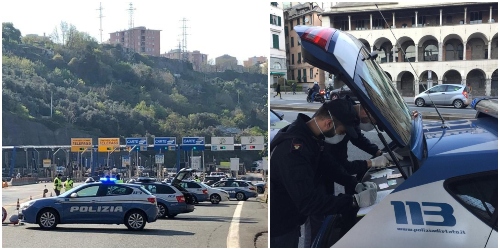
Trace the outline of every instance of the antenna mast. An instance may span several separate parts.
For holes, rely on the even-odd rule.
[[[190,28],[186,26],[186,22],[189,21],[185,18],[179,21],[182,21],[182,28],[181,26],[182,32],[182,60],[188,60],[187,47],[187,36],[188,34],[186,32],[187,28]]]
[[[100,1],[100,5],[99,9],[96,10],[99,10],[100,27],[100,42],[102,45],[102,30],[103,32],[102,25],[102,19],[104,16],[102,14],[102,10],[103,10],[101,2]]]
[[[134,3],[130,2],[128,12],[129,10],[129,22],[128,39],[128,47],[134,51],[135,53],[135,42],[132,41],[132,34],[134,26],[134,22],[133,15],[135,8],[133,8],[133,4]],[[133,47],[131,46],[132,44],[133,46]]]

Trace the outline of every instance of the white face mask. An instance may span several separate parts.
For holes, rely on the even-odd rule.
[[[345,134],[341,135],[336,135],[332,137],[326,137],[324,141],[327,143],[332,144],[337,144],[343,140],[345,136]]]
[[[374,129],[374,125],[370,123],[360,123],[360,129],[366,132],[370,131]]]

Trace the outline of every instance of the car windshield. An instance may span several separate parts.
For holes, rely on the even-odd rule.
[[[270,123],[275,123],[280,121],[281,119],[273,112],[269,112],[270,116]]]
[[[360,49],[358,60],[355,71],[357,73],[354,80],[358,86],[364,86],[366,93],[363,93],[368,96],[378,110],[387,121],[401,139],[404,145],[408,145],[410,140],[411,130],[411,119],[408,107],[403,99],[397,91],[391,80],[374,59],[370,60],[362,60],[365,58],[369,58],[369,53],[363,45],[358,40],[348,33],[343,33],[350,37]]]

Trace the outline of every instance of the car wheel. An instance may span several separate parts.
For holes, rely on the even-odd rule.
[[[169,213],[168,218],[172,219],[176,217],[177,214],[170,214]]]
[[[458,99],[453,101],[453,106],[458,109],[462,108],[464,105],[464,103],[460,100]]]
[[[421,107],[425,106],[425,101],[421,98],[419,98],[415,100],[415,105],[419,107]]]
[[[146,219],[144,213],[140,211],[136,210],[135,210],[128,212],[125,218],[125,219],[124,223],[130,231],[131,230],[138,231],[143,229],[144,228],[146,223]]]
[[[259,194],[263,194],[264,192],[264,188],[262,187],[257,187],[257,191]]]
[[[196,196],[193,196],[194,204],[198,204],[199,203]]]
[[[53,209],[43,209],[38,215],[37,219],[39,226],[43,229],[54,229],[57,225],[59,218],[57,212]]]
[[[221,200],[221,197],[217,194],[213,194],[210,196],[210,200],[212,204],[219,204]]]
[[[244,193],[240,192],[238,192],[237,194],[236,192],[236,196],[235,194],[237,200],[240,201],[246,200],[246,197]]]
[[[333,100],[338,99],[338,95],[336,94],[331,94],[331,100]]]
[[[164,218],[167,214],[167,209],[165,205],[161,203],[158,203],[157,208],[158,206],[158,218]]]

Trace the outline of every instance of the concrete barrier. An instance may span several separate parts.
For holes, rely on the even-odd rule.
[[[36,184],[38,182],[38,178],[36,177],[24,177],[20,178],[13,178],[11,181],[11,186],[19,186],[32,184]]]

